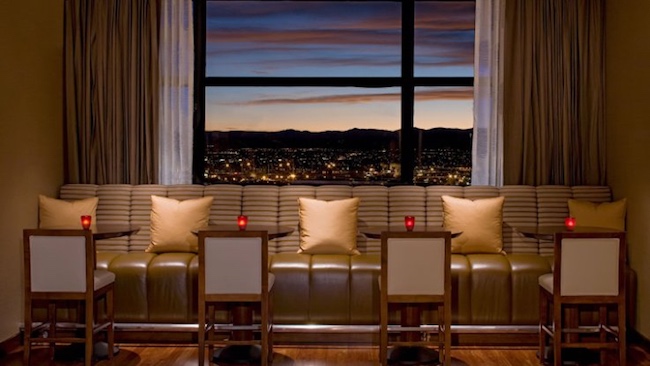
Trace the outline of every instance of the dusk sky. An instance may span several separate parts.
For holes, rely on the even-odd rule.
[[[393,2],[331,2],[253,1],[249,2],[209,1],[207,5],[207,76],[359,76],[396,77],[400,75],[401,25],[400,5]],[[400,128],[400,88],[297,88],[293,87],[227,88],[208,87],[206,91],[206,131],[221,130],[277,131],[287,129],[317,131],[368,128],[395,130]],[[466,2],[423,2],[416,4],[416,53],[415,76],[472,76],[474,45],[474,1]],[[415,126],[426,129],[435,127],[472,128],[472,88],[417,88],[416,93]]]

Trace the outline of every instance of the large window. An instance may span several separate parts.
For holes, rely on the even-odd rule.
[[[457,184],[470,184],[474,46],[474,1],[387,0],[335,1],[266,0],[250,1],[196,1],[197,58],[195,99],[198,104],[195,126],[195,178],[202,183],[278,183],[315,182]]]

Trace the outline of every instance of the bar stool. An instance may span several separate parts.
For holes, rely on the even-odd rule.
[[[94,345],[94,339],[98,332],[103,331],[107,333],[108,350],[114,350],[114,317],[113,294],[115,274],[108,271],[95,269],[95,250],[91,230],[84,230],[25,229],[23,233],[24,255],[25,306],[24,313],[24,364],[29,366],[32,343],[49,343],[51,356],[54,356],[54,348],[57,343],[85,343],[85,365],[91,365]],[[79,302],[84,313],[83,336],[71,334],[71,328],[61,326],[57,322],[57,304],[71,301]],[[34,326],[32,311],[38,302],[47,303],[47,321]],[[96,309],[100,299],[105,299],[105,318],[99,321]],[[112,360],[113,352],[108,352],[108,358]]]
[[[555,233],[554,241],[554,272],[540,276],[539,280],[540,292],[540,315],[539,354],[542,362],[550,339],[552,343],[554,366],[562,365],[563,360],[562,349],[595,349],[600,350],[600,363],[606,364],[606,349],[618,350],[619,365],[626,365],[625,265],[626,251],[626,236],[624,232],[599,233],[573,232]],[[583,325],[578,318],[579,309],[587,306],[598,308],[598,325]],[[610,324],[609,313],[617,313],[617,324]]]
[[[268,231],[228,231],[200,230],[198,234],[199,242],[198,335],[199,357],[199,365],[204,365],[205,346],[208,345],[210,357],[212,357],[214,346],[218,344],[226,346],[217,357],[225,363],[260,363],[265,366],[272,358],[272,332],[270,292],[273,286],[274,275],[268,273]],[[215,306],[219,304],[225,304],[229,310],[233,324],[215,324]],[[256,309],[260,316],[260,324],[253,324],[253,314]],[[216,339],[215,334],[224,332],[229,334],[226,338]],[[259,356],[256,347],[260,347]],[[259,332],[259,338],[254,337]]]
[[[450,349],[451,343],[451,278],[450,269],[451,247],[451,233],[447,231],[438,232],[383,232],[381,237],[380,320],[380,361],[382,365],[404,362],[413,363],[422,363],[433,362],[432,358],[436,358],[444,365],[450,365],[451,361]],[[431,326],[420,325],[421,307],[425,304],[434,304],[437,308],[437,325]],[[388,325],[388,309],[391,304],[397,304],[400,308],[402,316],[400,325]],[[393,332],[400,333],[400,340],[391,340],[388,335]],[[430,346],[437,347],[439,353],[432,356]],[[394,346],[389,359],[388,352],[389,346]]]

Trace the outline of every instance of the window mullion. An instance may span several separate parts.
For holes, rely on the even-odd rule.
[[[415,164],[414,147],[414,123],[413,119],[414,113],[414,28],[415,7],[413,1],[402,1],[402,40],[401,75],[402,82],[401,105],[401,145],[400,152],[401,174],[401,181],[404,183],[412,183]]]

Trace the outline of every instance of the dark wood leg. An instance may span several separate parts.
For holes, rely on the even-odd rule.
[[[388,364],[407,364],[411,365],[415,364],[419,365],[434,364],[438,363],[439,355],[436,351],[426,347],[416,346],[400,346],[392,349],[388,358]],[[407,303],[401,305],[401,310],[400,323],[402,327],[419,327],[421,319],[421,305],[416,303]],[[400,338],[402,342],[418,342],[422,341],[422,333],[418,331],[407,331],[400,334]]]
[[[236,363],[259,364],[261,355],[260,347],[249,345],[230,345],[222,349],[216,351],[213,358],[216,363],[221,362],[225,364],[232,363]],[[248,326],[253,325],[253,303],[240,302],[233,304],[231,309],[233,326]],[[254,341],[254,335],[252,330],[234,330],[230,332],[232,341]]]
[[[253,310],[251,304],[245,303],[238,303],[233,306],[232,312],[233,316],[233,325],[237,326],[238,325],[248,326],[253,324]],[[233,340],[243,341],[252,340],[253,338],[253,332],[249,330],[237,330],[232,332],[232,336]]]
[[[406,327],[418,327],[420,324],[421,308],[419,304],[403,304],[401,310],[401,326]],[[420,332],[403,332],[401,336],[402,341],[415,342],[421,340],[421,336]]]

